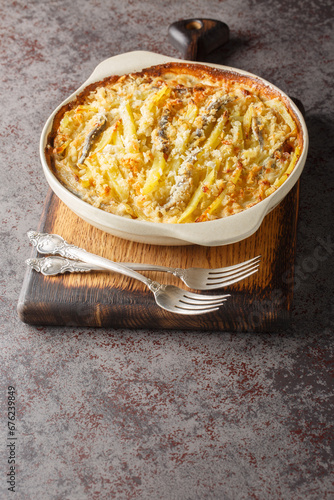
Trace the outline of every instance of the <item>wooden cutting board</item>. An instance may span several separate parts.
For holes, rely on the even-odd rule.
[[[216,290],[215,293],[229,292],[231,296],[222,308],[212,313],[195,316],[187,316],[170,313],[158,307],[152,294],[144,284],[121,275],[105,272],[96,272],[46,277],[28,267],[18,303],[18,314],[22,321],[35,325],[68,325],[115,328],[178,329],[232,331],[275,331],[288,327],[293,293],[291,285],[295,255],[299,192],[299,182],[281,203],[266,216],[261,226],[255,234],[240,242],[222,247],[178,246],[163,247],[130,242],[105,233],[84,222],[72,212],[50,191],[46,200],[38,231],[59,234],[67,241],[94,253],[116,261],[143,262],[175,267],[194,267],[213,268],[233,265],[259,255],[263,256],[259,272],[227,289]],[[174,284],[186,289],[182,282],[171,274],[152,272],[143,273],[155,280],[168,284]],[[31,257],[37,257],[37,251],[33,249]]]

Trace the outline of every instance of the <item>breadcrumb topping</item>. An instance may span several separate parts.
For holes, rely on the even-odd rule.
[[[52,133],[48,148],[50,160],[59,180],[73,192],[92,205],[108,212],[130,218],[158,222],[177,223],[202,222],[232,215],[248,208],[261,201],[275,191],[287,178],[295,166],[301,153],[302,143],[298,122],[285,102],[257,81],[201,66],[198,71],[191,65],[172,63],[138,73],[104,80],[80,97],[70,106],[60,112],[60,119]]]

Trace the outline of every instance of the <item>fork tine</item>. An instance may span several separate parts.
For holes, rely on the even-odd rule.
[[[258,267],[247,273],[242,273],[236,277],[232,279],[229,279],[229,277],[224,278],[219,281],[218,280],[214,281],[207,282],[207,287],[208,287],[213,290],[214,289],[229,286],[242,280],[254,274],[258,271]]]
[[[234,271],[220,272],[216,272],[216,271],[212,273],[208,271],[208,277],[207,275],[208,280],[215,280],[223,278],[228,278],[232,279],[234,277],[238,275],[238,273],[243,274],[241,273],[247,272],[259,267],[260,263],[261,262],[258,262],[254,264],[248,264],[247,266],[233,270]]]
[[[178,308],[180,308],[188,311],[191,310],[203,311],[210,310],[216,310],[224,303],[219,304],[211,305],[213,306],[207,305],[202,305],[200,306],[192,304],[188,304],[181,301],[175,306]]]
[[[178,302],[177,305],[180,307],[188,309],[207,309],[216,308],[222,305],[223,305],[223,303],[227,301],[227,296],[226,298],[222,298],[218,300],[201,301],[191,298],[185,297],[181,297]]]
[[[223,300],[223,301],[230,297],[230,294],[218,295],[211,295],[197,294],[185,291],[184,295],[179,299],[182,300],[187,300],[187,302],[194,304],[201,304],[199,303],[208,304],[214,304],[219,302]]]
[[[238,269],[232,272],[232,271],[229,272],[225,274],[226,273],[216,273],[215,275],[211,275],[209,272],[207,279],[211,281],[223,280],[232,279],[248,272],[250,272],[259,268],[260,263],[256,263],[258,264],[248,266],[244,268]]]
[[[216,277],[208,276],[207,277],[207,283],[208,285],[213,284],[220,282],[220,283],[227,282],[230,280],[239,279],[248,275],[248,273],[253,274],[253,273],[258,271],[259,267],[259,263],[257,265],[249,267],[245,269],[239,270],[237,272],[231,273],[225,276],[224,274],[215,276]]]
[[[206,307],[212,305],[217,305],[221,304],[226,301],[228,296],[216,299],[212,298],[208,300],[203,300],[191,297],[187,297],[186,295],[179,299],[179,303],[180,302],[193,305],[200,307]]]
[[[203,295],[185,291],[179,298],[178,302],[175,307],[179,313],[186,314],[202,314],[207,313],[218,310],[221,305],[226,301],[230,294],[220,295]]]
[[[220,268],[209,270],[208,274],[210,275],[230,273],[232,271],[237,271],[239,268],[244,269],[245,269],[252,265],[259,264],[259,262],[261,258],[260,254],[259,256],[253,258],[247,261],[232,266]]]
[[[192,315],[196,315],[208,313],[215,311],[216,311],[220,308],[217,307],[208,309],[193,309],[193,310],[180,307],[181,306],[176,305],[175,308],[179,314]]]

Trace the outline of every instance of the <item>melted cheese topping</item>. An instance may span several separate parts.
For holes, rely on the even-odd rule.
[[[51,157],[56,174],[62,183],[88,203],[108,212],[130,218],[159,222],[175,223],[200,222],[225,217],[251,207],[275,191],[286,179],[293,169],[300,155],[300,139],[296,122],[289,110],[280,99],[262,91],[259,85],[246,80],[215,78],[211,75],[205,80],[199,80],[196,75],[166,71],[161,74],[143,73],[127,75],[101,83],[64,114],[54,135]]]

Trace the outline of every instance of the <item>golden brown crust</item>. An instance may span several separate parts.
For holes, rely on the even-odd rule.
[[[129,75],[111,76],[87,86],[75,99],[61,108],[55,116],[45,151],[47,162],[62,183],[88,202],[112,213],[159,222],[198,222],[230,215],[258,203],[282,184],[297,163],[303,144],[301,126],[288,101],[280,92],[256,78],[199,64],[173,62],[148,68]],[[157,97],[160,91],[166,95]],[[64,121],[71,122],[66,128]]]

